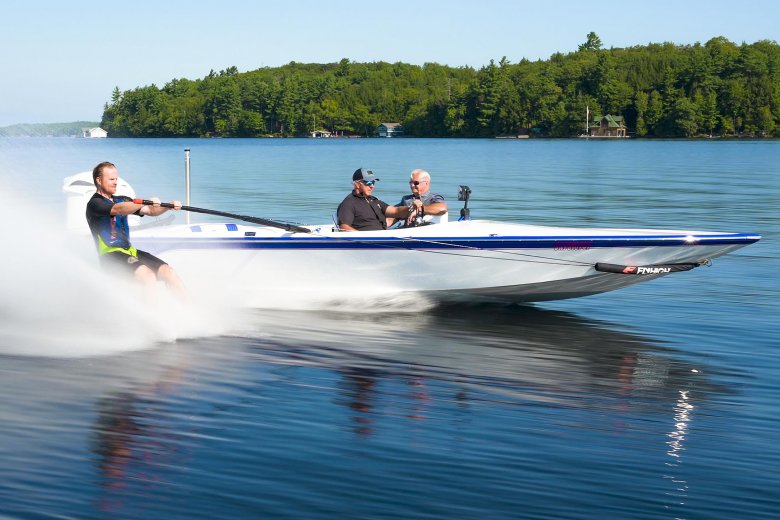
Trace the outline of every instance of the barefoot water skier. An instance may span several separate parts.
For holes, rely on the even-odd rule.
[[[158,280],[162,281],[184,300],[186,292],[184,285],[174,269],[162,260],[147,252],[136,249],[130,244],[128,215],[151,216],[158,216],[169,210],[160,206],[160,199],[153,198],[154,205],[135,204],[130,198],[116,195],[119,175],[116,166],[109,162],[102,162],[93,168],[93,181],[97,190],[88,203],[86,209],[86,218],[98,251],[101,265],[108,270],[130,274],[145,287],[151,289]],[[171,204],[175,210],[181,209],[181,202],[172,200]]]

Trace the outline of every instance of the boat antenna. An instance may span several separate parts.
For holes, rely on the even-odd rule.
[[[187,206],[191,203],[190,192],[190,148],[184,148],[185,155],[184,159],[185,173],[185,200]],[[186,218],[186,224],[189,225],[190,223],[190,215],[191,214],[187,213]]]
[[[464,207],[460,211],[460,216],[459,221],[467,220],[471,220],[470,215],[470,211],[468,208],[468,201],[471,193],[471,189],[466,185],[460,185],[458,191],[458,200],[464,202]]]

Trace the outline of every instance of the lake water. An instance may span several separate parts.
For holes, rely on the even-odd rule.
[[[780,395],[780,216],[780,141],[387,140],[371,139],[166,140],[0,139],[3,265],[0,328],[0,518],[350,518],[373,519],[422,518],[493,519],[520,518],[780,518],[780,422],[777,418]],[[325,223],[349,189],[352,170],[365,165],[382,178],[375,195],[391,203],[401,198],[411,169],[425,167],[457,216],[457,185],[472,187],[471,217],[555,225],[676,228],[762,233],[764,240],[699,269],[605,295],[529,306],[467,306],[420,308],[408,304],[319,310],[202,308],[194,318],[145,310],[145,305],[117,286],[96,282],[91,246],[63,239],[61,179],[110,159],[141,196],[183,199],[183,149],[192,148],[192,206],[305,223]]]

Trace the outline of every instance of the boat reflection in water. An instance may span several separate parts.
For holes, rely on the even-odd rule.
[[[708,381],[706,371],[676,359],[674,350],[606,323],[587,320],[570,313],[520,306],[439,307],[415,314],[254,311],[247,318],[248,328],[235,336],[200,339],[162,347],[155,356],[136,354],[118,359],[93,360],[90,369],[107,371],[99,377],[103,396],[94,402],[97,414],[90,437],[102,490],[97,508],[115,512],[123,509],[128,486],[155,488],[174,477],[171,473],[230,445],[232,456],[275,460],[269,471],[288,472],[290,446],[317,452],[324,460],[339,459],[339,432],[350,432],[359,438],[400,436],[399,443],[424,431],[433,438],[474,440],[472,426],[501,445],[511,440],[501,435],[532,435],[522,431],[493,429],[506,418],[517,427],[518,411],[527,427],[541,431],[572,428],[623,433],[631,421],[657,424],[658,455],[663,455],[665,435],[671,430],[668,456],[678,462],[692,415],[691,410],[709,394],[729,391]],[[674,501],[684,492],[672,466],[658,472],[679,487],[665,490]],[[473,420],[478,422],[460,432],[457,424],[466,425]],[[297,446],[305,438],[311,445]]]
[[[246,340],[254,358],[272,364],[329,368],[340,373],[339,400],[355,412],[352,420],[360,434],[373,431],[368,425],[385,410],[396,416],[398,406],[411,411],[405,415],[424,420],[426,401],[449,399],[466,406],[470,401],[602,408],[636,412],[651,410],[665,414],[680,393],[716,390],[700,370],[674,359],[674,351],[649,339],[616,329],[610,324],[587,320],[574,314],[525,306],[469,306],[437,307],[418,314],[361,314],[257,311],[252,320],[264,336]],[[408,390],[398,395],[396,384]],[[386,381],[393,389],[382,390]],[[440,395],[444,388],[450,395]]]

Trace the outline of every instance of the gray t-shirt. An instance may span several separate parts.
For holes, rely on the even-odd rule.
[[[445,202],[444,197],[439,194],[430,192],[430,191],[421,196],[421,198],[423,205],[427,206],[431,204],[441,202]],[[415,195],[409,194],[403,197],[400,203],[396,204],[397,207],[410,206],[413,204],[414,196]]]

